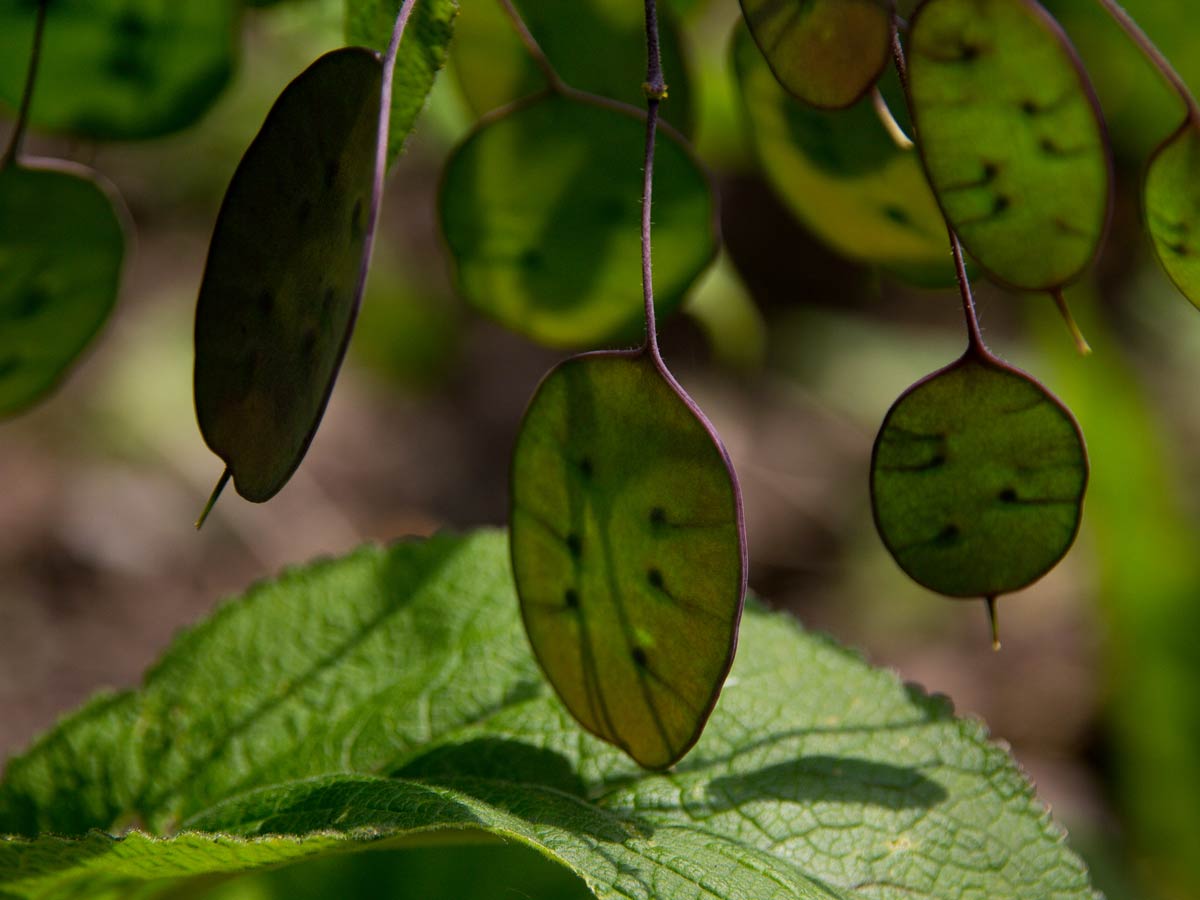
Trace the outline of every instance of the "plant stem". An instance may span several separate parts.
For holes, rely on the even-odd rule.
[[[567,92],[568,87],[553,66],[524,21],[511,0],[498,0],[514,27],[521,41],[529,52],[531,57],[549,83],[552,90],[561,93]]]
[[[643,89],[647,99],[646,130],[641,235],[643,289],[646,333],[645,348],[657,360],[662,360],[658,344],[654,302],[651,248],[651,209],[655,145],[659,104],[667,95],[667,87],[662,73],[656,5],[655,0],[645,0],[645,21],[647,52],[647,73]]]
[[[231,477],[232,474],[230,469],[226,467],[219,479],[203,510],[195,524],[197,531],[201,529]]]
[[[943,212],[943,216],[950,241],[968,334],[968,352],[980,358],[989,359],[993,356],[983,340],[974,299],[966,269],[961,243],[953,227]],[[892,39],[893,58],[914,126],[917,118],[913,115],[906,61],[898,30],[894,29]]]
[[[900,149],[906,151],[913,149],[914,144],[894,117],[886,101],[877,85],[871,92],[873,106],[880,122],[888,133],[895,145]]]
[[[27,126],[41,53],[48,5],[48,0],[39,0],[34,28],[32,48],[16,124],[8,146],[0,162],[0,171],[15,163],[20,153]]]
[[[1177,71],[1136,22],[1116,0],[1096,0],[1099,4],[1124,31],[1142,53],[1157,69],[1170,86],[1182,99],[1187,109],[1188,118],[1195,124],[1200,125],[1200,105],[1189,89],[1187,84]]]

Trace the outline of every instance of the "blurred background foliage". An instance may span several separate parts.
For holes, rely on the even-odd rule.
[[[673,93],[665,115],[690,135],[719,185],[723,253],[664,326],[664,355],[724,436],[744,485],[754,588],[763,596],[986,720],[997,738],[1009,742],[1111,899],[1200,897],[1200,553],[1199,437],[1200,319],[1154,264],[1139,215],[1138,187],[1146,156],[1182,119],[1179,102],[1094,2],[1049,1],[1089,66],[1111,130],[1118,163],[1118,192],[1111,232],[1097,267],[1071,292],[1071,304],[1096,354],[1079,358],[1048,297],[1019,295],[978,283],[982,320],[993,350],[1045,381],[1080,417],[1094,472],[1080,540],[1065,562],[1040,583],[1002,604],[1004,652],[992,654],[982,607],[933,597],[906,579],[883,550],[871,522],[866,473],[872,437],[891,401],[909,384],[958,355],[964,341],[956,293],[913,286],[944,281],[942,249],[889,244],[889,222],[862,221],[854,210],[853,160],[875,172],[896,153],[868,115],[849,156],[836,126],[802,110],[734,61],[735,0],[675,0],[678,62],[691,72],[687,90]],[[339,0],[291,0],[241,12],[227,62],[218,45],[185,128],[151,140],[104,142],[34,133],[27,149],[92,164],[120,187],[137,227],[117,313],[93,349],[48,402],[0,426],[0,750],[12,754],[101,685],[129,686],[179,627],[202,616],[222,596],[296,561],[345,551],[357,543],[505,520],[509,453],[523,407],[544,370],[561,357],[483,319],[456,295],[436,220],[441,164],[482,111],[537,84],[489,0],[462,0],[462,37],[389,187],[370,285],[347,365],[305,465],[273,503],[255,507],[228,496],[200,536],[190,527],[220,469],[196,430],[191,398],[192,316],[208,238],[228,178],[280,89],[320,52],[342,44]],[[568,897],[581,890],[571,877],[529,851],[487,843],[467,850],[422,846],[325,861],[213,887],[220,898],[349,896]],[[1200,28],[1189,0],[1128,0],[1126,6],[1197,90],[1200,86]],[[643,72],[632,53],[623,73],[574,44],[571,77],[635,101]],[[13,102],[3,74],[19,55],[6,20],[22,2],[0,0],[0,100]],[[490,81],[471,69],[467,37],[508,61]],[[900,211],[926,216],[920,189],[887,172]],[[143,139],[179,123],[159,124],[105,135]]]

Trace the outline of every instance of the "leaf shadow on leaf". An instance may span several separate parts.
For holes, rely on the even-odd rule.
[[[436,747],[391,773],[391,777],[418,779],[436,782],[442,779],[456,779],[465,776],[487,778],[501,778],[508,782],[549,787],[573,796],[584,797],[586,790],[584,783],[567,758],[559,753],[516,740],[489,737]]]
[[[779,803],[823,802],[882,807],[894,810],[913,808],[931,808],[949,797],[944,788],[921,773],[915,768],[846,757],[815,755],[765,767],[743,775],[724,776],[713,779],[706,788],[707,803],[715,811],[743,808],[746,804],[764,800]]]

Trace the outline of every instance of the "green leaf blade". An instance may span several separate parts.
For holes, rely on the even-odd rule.
[[[911,28],[909,63],[910,92],[916,124],[917,142],[936,196],[967,251],[992,275],[1010,286],[1031,290],[1054,290],[1072,281],[1089,265],[1097,253],[1107,227],[1111,197],[1111,161],[1105,129],[1092,88],[1067,39],[1050,16],[1034,0],[930,0],[919,8]]]
[[[362,48],[348,48],[327,53],[293,81],[278,99],[234,175],[217,220],[197,304],[195,386],[197,416],[207,444],[226,462],[240,495],[260,503],[278,492],[301,462],[323,414],[350,337],[364,285],[376,205],[375,182],[383,68],[377,54]]]
[[[442,232],[452,257],[458,289],[472,306],[510,329],[547,346],[569,348],[627,341],[640,333],[643,310],[640,288],[640,180],[645,126],[641,117],[556,95],[543,95],[523,102],[484,122],[452,153],[444,171],[439,200]],[[662,317],[679,307],[690,285],[716,256],[715,202],[708,177],[687,147],[664,133],[657,146],[654,191],[656,308]]]
[[[401,154],[405,144],[425,106],[437,76],[445,64],[458,10],[457,0],[420,0],[414,7],[397,55],[393,83],[387,157],[389,167]],[[345,0],[345,34],[348,43],[375,48],[381,53],[387,50],[402,0]]]
[[[1200,124],[1189,117],[1182,127],[1167,139],[1155,152],[1147,168],[1143,194],[1144,214],[1157,257],[1172,282],[1193,304],[1200,306],[1200,229]]]
[[[902,569],[920,584],[951,597],[991,597],[1025,588],[1052,568],[1068,551],[1078,530],[1089,469],[1081,432],[1066,408],[1029,377],[994,361],[969,355],[912,387],[891,408],[876,439],[871,468],[871,490],[876,523],[884,543]]]
[[[866,896],[900,897],[1095,900],[1084,871],[1013,762],[973,721],[956,720],[946,700],[926,695],[782,616],[751,605],[742,620],[741,651],[704,735],[684,762],[665,775],[640,773],[620,751],[582,732],[542,682],[523,635],[504,533],[484,532],[361,550],[342,560],[321,562],[256,587],[176,642],[138,691],[99,701],[56,728],[26,755],[9,761],[0,790],[0,831],[58,831],[33,839],[0,839],[0,894],[33,898],[150,897],[166,890],[202,891],[207,879],[349,850],[428,840],[474,840],[481,829],[530,846],[578,873],[598,897],[657,896],[664,900]],[[162,837],[86,833],[116,822],[137,823]],[[180,831],[197,825],[239,834]]]
[[[49,160],[32,160],[0,169],[0,418],[16,414],[39,401],[55,388],[107,320],[116,301],[127,238],[124,210],[115,191],[82,166]]]
[[[839,109],[851,106],[872,89],[890,59],[893,30],[893,0],[740,0],[745,20],[754,39],[779,83],[801,102],[823,109]]]
[[[726,454],[705,421],[647,353],[588,354],[568,360],[549,374],[531,401],[514,450],[512,489],[513,566],[525,624],[534,652],[567,707],[588,730],[621,747],[643,766],[661,769],[679,760],[699,737],[732,661],[745,587],[744,531],[738,490]]]
[[[236,0],[180,0],[168,4],[152,0],[53,0],[48,8],[43,50],[30,119],[35,126],[97,139],[118,140],[153,138],[184,128],[201,117],[224,89],[233,71],[240,15]],[[18,0],[0,0],[0,100],[16,109],[24,86],[37,4]]]

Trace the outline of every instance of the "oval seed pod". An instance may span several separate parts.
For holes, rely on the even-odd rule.
[[[1054,291],[1078,276],[1096,256],[1107,226],[1111,199],[1111,159],[1104,125],[1090,84],[1070,44],[1053,19],[1034,0],[927,0],[917,11],[910,30],[908,74],[917,141],[934,193],[970,256],[999,281],[1021,289]]]
[[[872,88],[888,63],[893,33],[893,0],[740,0],[745,20],[755,41],[779,83],[795,97],[808,105],[828,109],[844,108],[857,102]]]
[[[989,598],[1022,589],[1042,577],[1067,553],[1077,533],[1088,476],[1088,462],[1081,431],[1068,410],[1032,378],[987,356],[971,350],[956,362],[916,384],[902,395],[888,412],[874,445],[871,467],[871,490],[874,518],[883,542],[900,567],[919,584],[948,596]]]
[[[91,170],[62,160],[25,160],[0,167],[0,418],[20,412],[51,392],[106,321],[116,301],[127,236],[127,215],[116,193]]]
[[[1193,304],[1200,306],[1200,123],[1190,115],[1182,126],[1156,150],[1147,168],[1143,192],[1144,214],[1156,254],[1168,276],[1176,286]]]
[[[364,48],[343,48],[322,56],[283,91],[235,172],[217,220],[198,301],[196,321],[195,400],[198,420],[206,442],[225,462],[240,495],[257,503],[269,499],[283,486],[302,460],[321,419],[349,340],[364,284],[378,202],[376,175],[380,165],[382,64],[379,55]]]
[[[726,453],[709,424],[654,354],[643,351],[591,353],[567,359],[540,384],[522,423],[513,457],[510,518],[513,568],[525,625],[535,656],[569,712],[590,732],[622,748],[643,767],[664,768],[679,760],[697,740],[732,662],[745,589],[746,555],[740,496]]]

